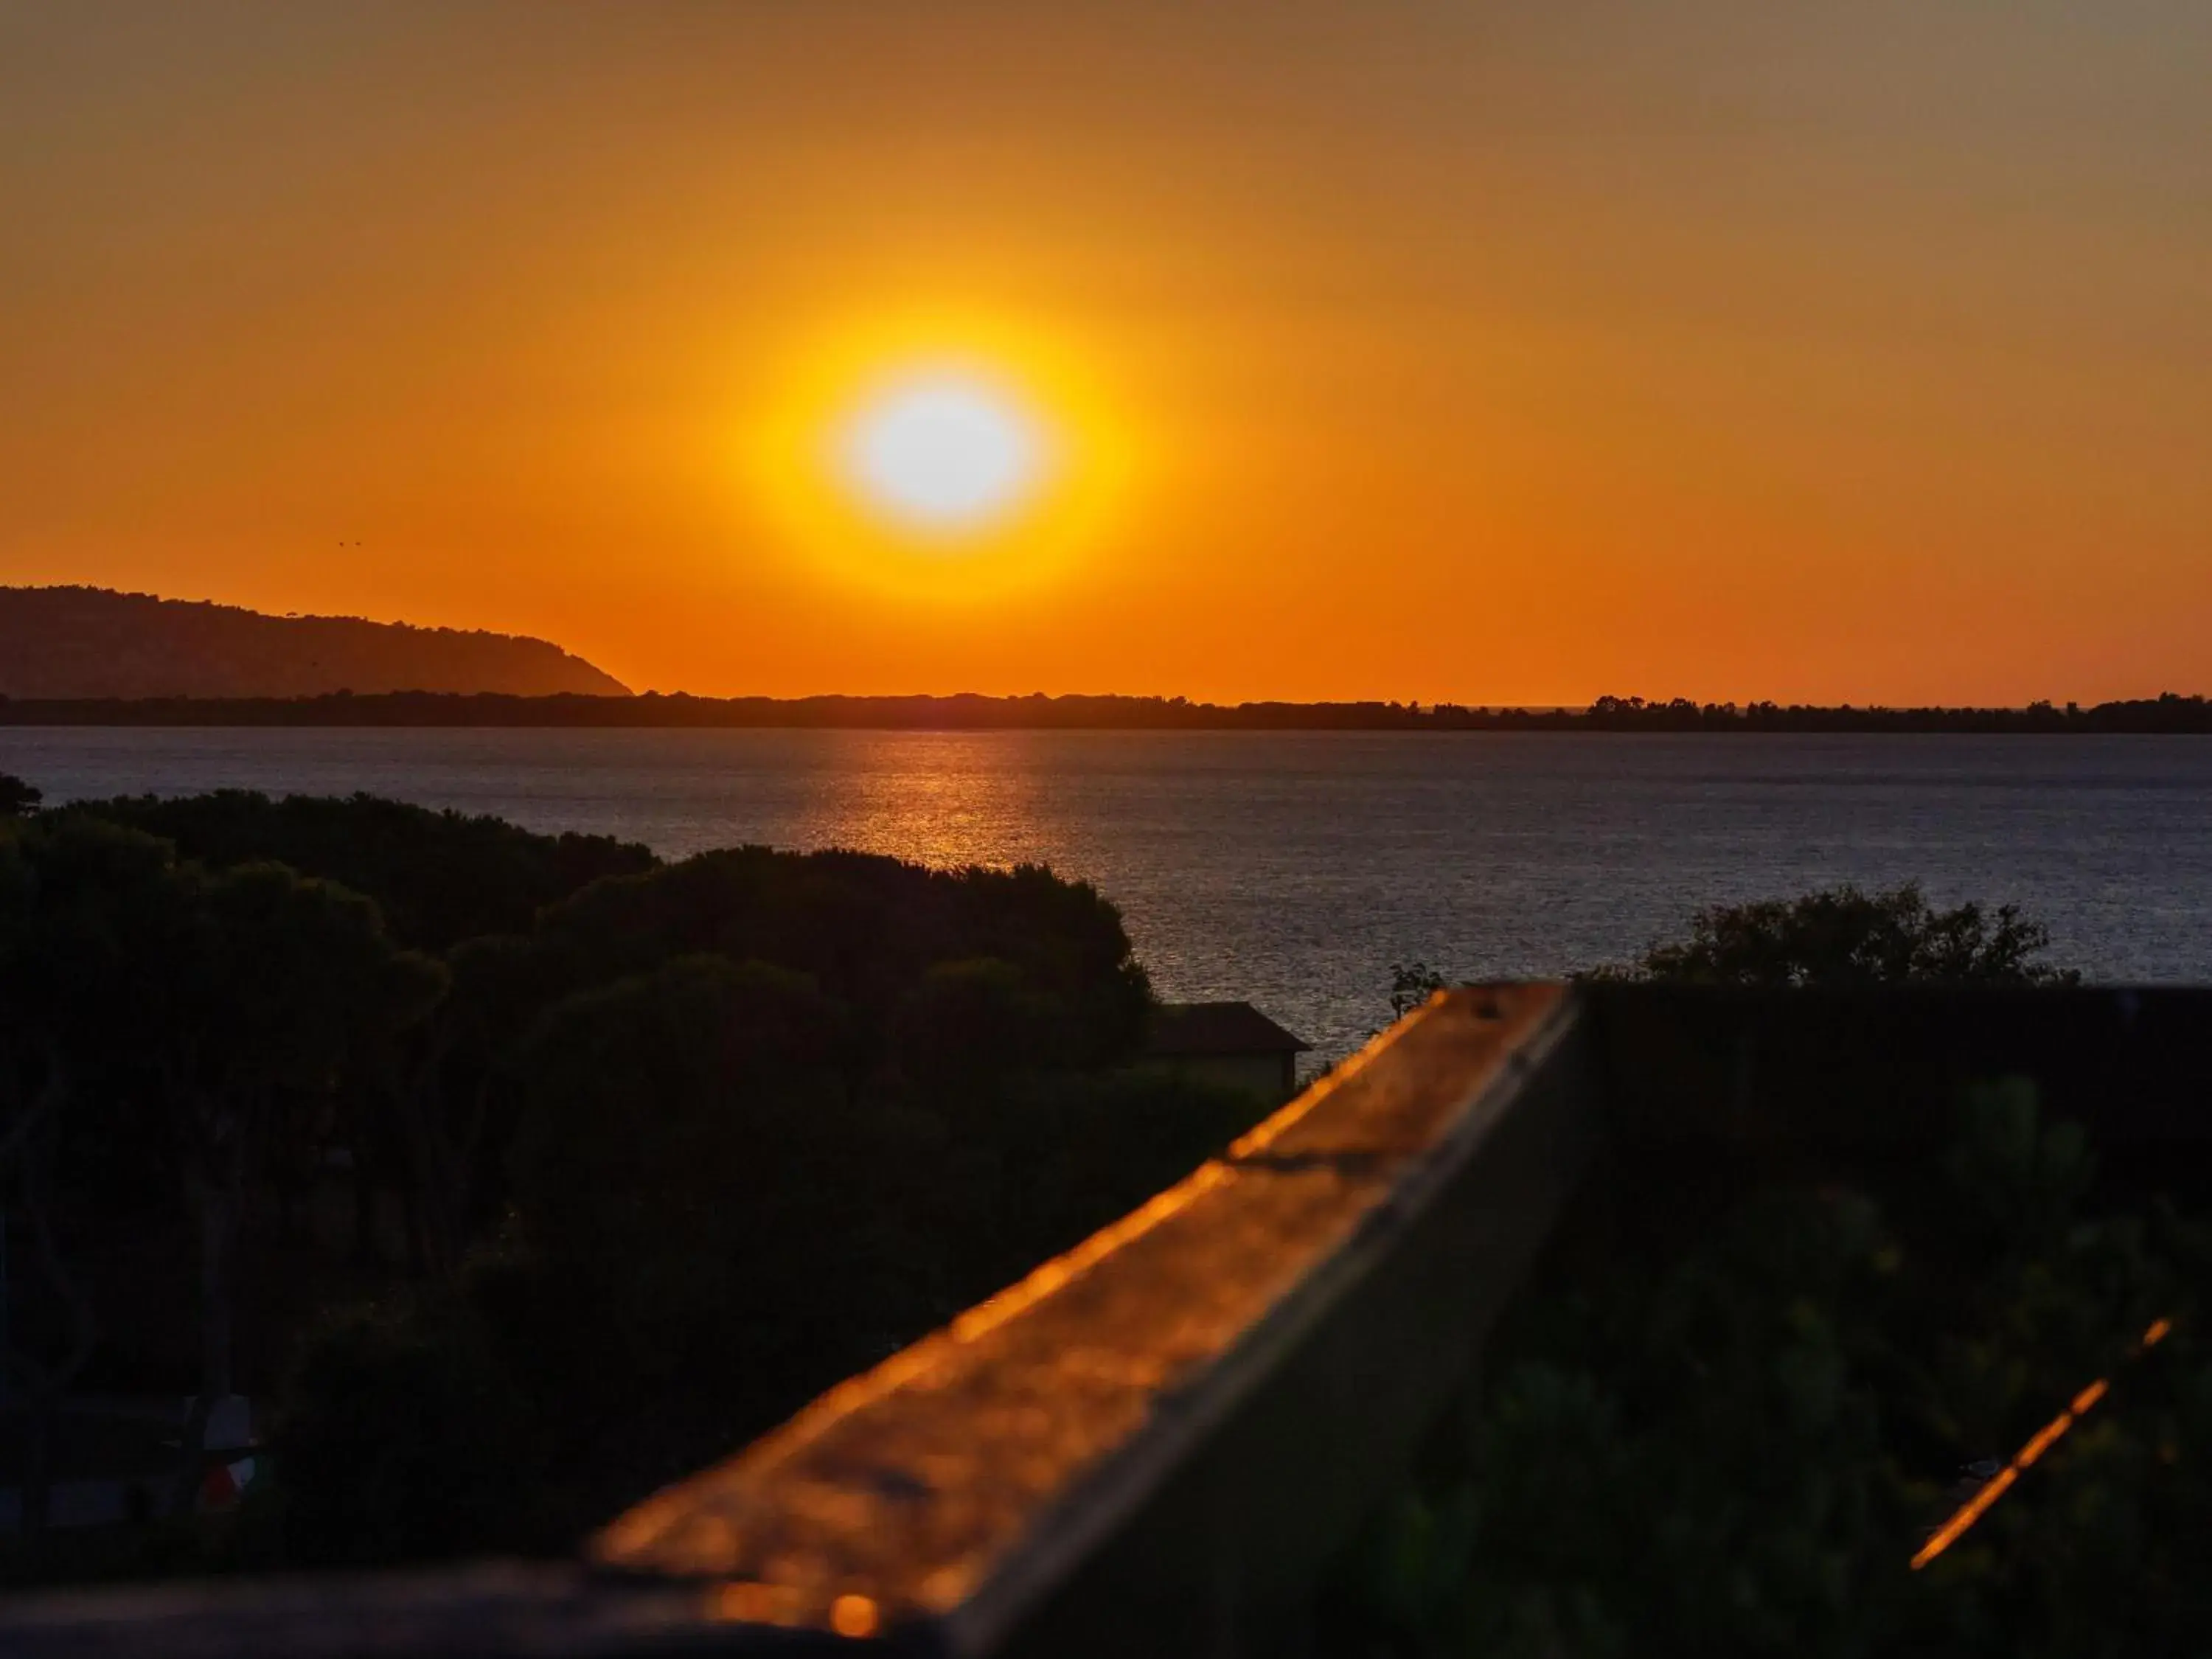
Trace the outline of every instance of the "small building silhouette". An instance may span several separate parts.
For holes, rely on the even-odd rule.
[[[1297,1056],[1311,1047],[1244,1000],[1158,1005],[1153,1012],[1143,1054],[1147,1062],[1178,1073],[1250,1092],[1272,1103],[1288,1099],[1296,1090]]]

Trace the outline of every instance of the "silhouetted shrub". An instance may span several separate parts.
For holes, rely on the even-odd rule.
[[[2012,1081],[1967,1091],[1935,1202],[1885,1202],[1854,1186],[1757,1189],[1711,1218],[1671,1260],[1635,1250],[1554,1260],[1491,1343],[1481,1382],[1352,1555],[1334,1603],[1334,1651],[1416,1655],[1944,1653],[1996,1656],[2198,1651],[2212,1631],[2212,1601],[2199,1562],[2212,1517],[2212,1363],[2199,1331],[2212,1235],[2155,1205],[2091,1209],[2088,1160],[2077,1126],[2045,1118],[2029,1085]],[[1929,1533],[2094,1378],[2112,1377],[2112,1394],[1924,1572],[1907,1565]],[[2156,1351],[2130,1358],[2153,1319],[2177,1322]]]
[[[1917,883],[1872,894],[1848,884],[1786,901],[1762,901],[1705,909],[1694,916],[1688,940],[1654,946],[1626,977],[1746,986],[1839,986],[1910,982],[2006,985],[2074,982],[2079,975],[2039,962],[2050,942],[2047,928],[2007,904],[1990,912],[1971,902],[1946,911],[1932,908]]]
[[[282,1461],[278,1522],[284,1556],[304,1565],[364,1565],[545,1546],[544,1518],[533,1510],[532,1457],[543,1446],[542,1429],[490,1331],[465,1297],[435,1293],[395,1306],[356,1308],[336,1316],[304,1341],[287,1383],[275,1437]]]
[[[932,871],[884,857],[738,848],[664,865],[641,848],[356,797],[342,800],[226,793],[110,801],[0,821],[0,1091],[11,1200],[67,1204],[74,1237],[114,1221],[198,1241],[174,1287],[201,1315],[198,1358],[171,1353],[177,1392],[268,1394],[289,1346],[270,1490],[240,1535],[276,1559],[345,1563],[562,1544],[617,1506],[724,1451],[1176,1180],[1250,1123],[1249,1100],[1131,1070],[1151,997],[1117,911],[1092,889],[1041,869]],[[73,1290],[17,1307],[11,1362],[52,1395],[103,1340],[93,1298]],[[332,1198],[350,1199],[349,1242],[331,1241]],[[60,1260],[40,1264],[52,1285],[75,1285]],[[234,1381],[234,1346],[259,1368]]]
[[[281,862],[307,874],[333,879],[376,899],[392,936],[411,945],[442,950],[473,935],[529,932],[538,911],[604,876],[639,872],[656,863],[647,848],[605,836],[537,834],[495,817],[438,811],[372,796],[271,798],[254,792],[225,790],[201,795],[166,799],[147,796],[77,804],[69,810],[124,823],[173,842],[181,855],[217,867],[258,860]]]

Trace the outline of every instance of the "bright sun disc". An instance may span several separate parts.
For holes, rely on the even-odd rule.
[[[972,310],[926,309],[827,318],[818,328],[793,334],[766,368],[755,404],[737,417],[744,434],[741,455],[757,520],[802,572],[832,578],[877,599],[949,607],[994,605],[1064,580],[1087,562],[1134,499],[1146,450],[1136,423],[1096,358],[1052,331]]]
[[[848,472],[871,504],[921,528],[957,531],[1001,517],[1019,504],[1035,483],[1041,465],[1041,444],[1034,425],[1013,403],[977,382],[949,379],[908,384],[885,393],[860,412],[847,434],[845,461]]]

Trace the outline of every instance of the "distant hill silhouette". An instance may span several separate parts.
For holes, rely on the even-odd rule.
[[[363,695],[409,691],[626,696],[629,690],[589,663],[542,639],[330,617],[275,617],[234,606],[182,601],[86,586],[0,587],[0,696],[19,699],[138,698],[292,698],[349,691]]]

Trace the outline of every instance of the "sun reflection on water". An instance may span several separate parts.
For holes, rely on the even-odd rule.
[[[869,734],[848,771],[833,781],[811,830],[815,844],[858,848],[940,867],[1052,861],[1056,842],[1038,770],[1022,763],[1018,747],[946,734],[921,744],[908,735]]]

